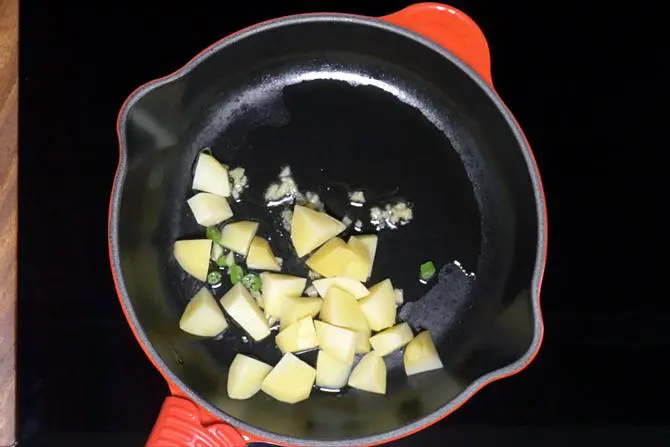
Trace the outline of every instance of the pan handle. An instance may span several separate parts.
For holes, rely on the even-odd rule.
[[[447,5],[436,3],[418,3],[386,16],[379,17],[385,21],[417,33],[447,49],[478,73],[489,85],[493,86],[491,75],[489,48],[485,36],[479,27],[468,15],[457,9]]]
[[[240,432],[228,424],[210,421],[210,417],[188,399],[177,396],[169,396],[165,400],[150,436],[145,445],[147,447],[247,447],[247,442]]]

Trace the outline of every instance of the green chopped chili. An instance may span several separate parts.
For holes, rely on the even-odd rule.
[[[436,273],[436,269],[435,265],[432,261],[428,261],[420,265],[420,276],[421,280],[426,281],[427,281],[432,278],[435,274]]]
[[[210,226],[212,227],[207,227],[206,232],[206,238],[211,240],[217,243],[220,243],[221,237],[221,232],[219,228],[214,226]]]
[[[222,254],[215,260],[216,265],[220,267],[224,267],[227,266],[226,261],[227,258],[226,255]]]
[[[207,276],[207,282],[211,285],[215,285],[220,283],[222,279],[222,274],[218,271],[211,271]]]
[[[234,264],[235,266],[235,257],[233,252],[231,250],[226,257],[224,262],[227,267],[232,267]]]
[[[244,273],[243,268],[236,264],[233,264],[233,265],[229,267],[229,276],[232,284],[236,284],[238,283],[243,279]]]
[[[261,290],[262,283],[260,278],[257,274],[253,273],[249,273],[243,277],[242,281],[244,286],[251,291],[256,292]]]

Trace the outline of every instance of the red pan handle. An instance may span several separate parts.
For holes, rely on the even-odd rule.
[[[436,3],[418,3],[389,15],[380,18],[386,21],[402,27],[421,35],[447,49],[475,71],[491,86],[493,86],[490,65],[490,53],[486,39],[482,31],[472,19],[460,10],[447,5]]]
[[[470,17],[453,7],[436,3],[418,3],[392,14],[380,18],[381,19],[422,35],[448,50],[478,73],[482,78],[492,86],[490,67],[490,56],[487,42],[481,30]],[[180,389],[168,381],[172,395],[165,400],[151,434],[145,447],[243,447],[252,442],[263,442],[264,440],[251,435],[245,434],[229,425],[222,422],[195,404],[182,393]]]

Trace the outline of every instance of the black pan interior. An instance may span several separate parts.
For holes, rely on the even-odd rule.
[[[441,409],[479,377],[519,359],[527,351],[533,337],[534,319],[529,290],[534,271],[538,225],[535,197],[528,169],[517,138],[501,112],[479,84],[452,62],[420,42],[377,25],[339,19],[286,21],[245,36],[211,54],[185,75],[138,96],[121,120],[122,139],[128,154],[125,180],[118,196],[117,251],[128,304],[138,322],[141,333],[177,380],[188,386],[196,396],[248,427],[283,437],[328,441],[376,436],[414,423]],[[187,301],[201,285],[181,272],[170,254],[175,239],[203,235],[184,202],[190,195],[191,169],[198,151],[207,145],[223,163],[245,167],[251,184],[241,203],[232,206],[238,218],[252,217],[260,221],[260,234],[270,238],[278,255],[290,260],[291,248],[278,229],[277,215],[263,207],[262,193],[283,165],[290,164],[301,189],[317,191],[325,198],[328,211],[342,218],[344,193],[339,185],[367,189],[383,198],[389,192],[414,204],[414,221],[398,230],[382,232],[372,283],[389,276],[404,291],[407,303],[399,314],[416,329],[429,329],[438,345],[446,370],[406,378],[399,352],[387,358],[389,384],[386,397],[348,390],[338,395],[315,391],[309,400],[295,405],[282,404],[261,393],[247,401],[232,401],[225,395],[227,368],[236,352],[249,353],[273,364],[281,357],[272,340],[254,344],[242,341],[242,332],[234,329],[218,340],[202,340],[179,331],[177,323]],[[425,286],[418,282],[418,266],[429,258],[442,268],[439,280]],[[288,273],[305,274],[298,262],[287,262]]]

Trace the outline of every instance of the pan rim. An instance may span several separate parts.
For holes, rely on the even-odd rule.
[[[493,89],[480,75],[445,48],[416,33],[378,18],[339,13],[315,13],[286,16],[253,25],[221,39],[208,47],[175,72],[144,84],[131,93],[120,109],[117,121],[117,132],[119,143],[119,162],[113,184],[109,210],[108,237],[110,261],[116,289],[126,317],[142,348],[163,375],[198,405],[238,430],[268,441],[285,445],[314,446],[375,445],[408,436],[433,424],[446,417],[464,404],[481,389],[493,382],[519,373],[529,365],[538,353],[544,334],[544,327],[540,302],[540,293],[547,255],[547,214],[545,197],[538,167],[530,147],[520,127],[507,107]],[[364,437],[335,440],[313,440],[282,435],[257,428],[224,412],[195,393],[169,369],[149,340],[138,321],[125,286],[119,258],[118,237],[119,213],[123,187],[127,171],[127,150],[125,136],[126,120],[132,107],[141,97],[154,90],[188,75],[192,70],[218,51],[252,35],[284,26],[315,22],[344,23],[375,27],[410,39],[431,49],[465,72],[487,95],[506,120],[517,141],[525,159],[534,192],[538,223],[536,257],[530,289],[534,324],[533,338],[526,352],[514,362],[481,376],[472,382],[457,396],[438,409],[413,422],[390,431]]]

